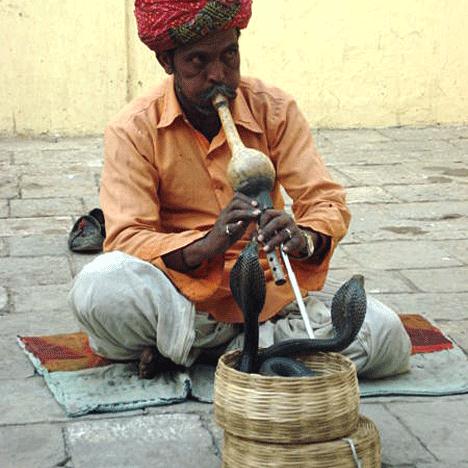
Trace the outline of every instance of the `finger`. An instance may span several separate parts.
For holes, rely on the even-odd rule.
[[[260,227],[262,229],[269,223],[274,219],[285,214],[285,212],[281,210],[280,210],[269,209],[262,212],[262,215],[259,221]]]
[[[289,234],[283,230],[278,232],[269,239],[265,244],[263,248],[264,252],[270,252],[281,244],[289,240]]]
[[[224,231],[226,235],[230,238],[232,238],[244,230],[243,222],[241,221],[237,221],[239,222],[231,223],[226,223]]]
[[[235,192],[235,194],[233,198],[234,199],[240,200],[246,203],[251,206],[257,207],[259,206],[258,201],[240,192]]]
[[[294,222],[289,215],[283,212],[282,214],[269,220],[269,222],[259,229],[259,240],[267,242],[277,233],[287,228],[290,230],[291,234],[297,230]]]
[[[283,249],[286,253],[293,252],[297,252],[303,249],[304,248],[303,241],[300,236],[293,236],[292,238],[285,241],[283,241]]]
[[[241,210],[233,210],[226,213],[226,222],[233,223],[237,223],[235,222],[241,221],[249,223],[254,220],[257,220],[261,213],[260,209],[249,209],[247,210],[243,209]]]
[[[249,203],[244,200],[239,199],[237,198],[233,198],[229,204],[225,207],[223,211],[226,213],[230,213],[235,210],[251,211],[258,210],[261,214],[261,212],[258,207],[255,207]]]

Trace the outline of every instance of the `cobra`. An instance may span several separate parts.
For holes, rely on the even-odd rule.
[[[258,246],[256,242],[252,241],[244,248],[231,272],[230,279],[230,285],[233,296],[244,316],[244,345],[237,366],[238,370],[250,373],[260,373],[266,375],[278,375],[289,377],[313,375],[313,371],[291,357],[302,353],[325,352],[340,352],[349,346],[355,338],[361,327],[365,317],[367,300],[364,288],[364,278],[360,275],[355,275],[340,287],[332,300],[331,311],[332,324],[335,332],[333,337],[326,339],[297,339],[287,340],[271,346],[265,349],[258,351],[259,333],[258,318],[264,304],[266,293],[266,286],[264,273],[259,263]]]

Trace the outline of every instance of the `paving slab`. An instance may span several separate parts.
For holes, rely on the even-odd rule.
[[[72,226],[72,218],[69,216],[58,216],[54,217],[34,218],[14,218],[0,219],[0,237],[19,236],[26,236],[38,234],[49,235],[60,234],[67,235]]]
[[[93,194],[95,195],[88,195],[83,197],[82,199],[84,207],[84,212],[80,214],[84,214],[87,213],[93,209],[96,208],[100,207],[99,195],[97,194]]]
[[[436,322],[438,326],[442,328],[446,334],[456,342],[465,352],[468,356],[468,318],[463,320],[439,320]]]
[[[9,312],[9,293],[6,287],[0,286],[0,314],[2,315]]]
[[[0,316],[0,339],[6,339],[3,337],[21,335],[27,336],[36,335],[49,335],[63,333],[68,333],[78,331],[80,327],[70,310],[53,310],[49,311],[45,309],[39,312],[12,314]],[[15,348],[12,352],[22,352],[19,347]]]
[[[377,269],[405,270],[413,268],[445,268],[453,266],[462,266],[462,262],[453,257],[450,253],[442,249],[436,249],[432,243],[427,241],[413,242],[415,241],[381,241],[383,242],[355,245],[344,245],[342,247],[346,252],[350,256],[363,267],[371,267]]]
[[[102,146],[102,136],[98,137],[94,136],[90,137],[72,137],[68,138],[57,136],[57,137],[49,135],[43,138],[35,138],[9,137],[0,139],[0,149],[6,151],[13,151],[13,152],[29,150],[29,151],[44,150],[71,149],[82,150],[86,148],[89,149],[96,149]]]
[[[349,269],[353,270],[355,268],[361,268],[360,265],[345,252],[340,243],[335,250],[330,263],[330,269],[334,270],[337,269]]]
[[[336,167],[328,167],[328,170],[332,179],[334,180],[345,187],[351,187],[356,185],[357,183],[353,178],[349,176],[343,171]]]
[[[13,152],[9,150],[0,150],[0,162],[11,163],[13,162]]]
[[[445,152],[445,154],[449,154],[457,148],[451,142],[440,139],[429,140],[425,139],[420,139],[408,141],[397,139],[392,139],[392,141],[377,141],[373,142],[365,141],[360,141],[359,134],[354,142],[351,138],[349,141],[339,141],[334,138],[329,138],[330,142],[339,150],[345,151],[350,150],[356,150],[357,145],[361,149],[374,153],[387,152],[390,147],[392,151],[399,152],[404,156],[407,152],[429,153],[427,154],[434,152]]]
[[[391,185],[385,186],[385,191],[390,194],[395,199],[406,202],[413,202],[436,201],[444,200],[445,202],[450,201],[468,200],[468,185],[462,184],[458,184],[451,180],[444,183],[418,184],[410,185]],[[374,198],[369,196],[368,200],[372,200]]]
[[[70,255],[72,274],[74,278],[81,270],[84,266],[93,261],[96,257],[101,254],[88,254],[84,253],[82,254],[74,253]]]
[[[29,150],[18,150],[14,152],[14,163],[18,165],[29,166],[42,166],[46,162],[51,165],[69,165],[74,164],[78,166],[82,165],[86,167],[98,166],[102,166],[103,156],[103,151],[101,147],[88,149],[87,148],[65,149],[45,148],[36,152],[32,152]]]
[[[11,335],[7,336],[2,336],[0,340],[0,352],[2,357],[8,356],[8,360],[4,358],[0,359],[0,380],[25,379],[34,376],[35,372],[34,368],[28,357],[21,350],[17,344],[15,335]]]
[[[0,271],[0,282],[7,286],[25,286],[70,283],[71,275],[67,257],[45,256],[43,257],[33,257],[29,258],[19,257],[6,257],[2,259],[2,268]]]
[[[349,230],[342,243],[350,243],[351,239],[355,243],[366,243],[380,241],[403,240],[431,241],[462,239],[466,239],[466,232],[468,216],[464,213],[465,207],[457,203],[451,207],[441,203],[407,203],[403,204],[391,203],[384,204],[380,203],[361,203],[350,205],[352,216]]]
[[[0,393],[2,397],[0,400],[0,426],[9,425],[27,424],[58,421],[63,421],[67,419],[64,415],[63,409],[55,401],[41,376],[35,376],[23,379],[0,379]]]
[[[15,198],[19,197],[19,187],[18,180],[16,177],[9,175],[0,175],[0,198],[7,199]]]
[[[0,458],[2,468],[14,468],[53,467],[64,466],[68,460],[68,456],[66,455],[62,430],[60,426],[39,424],[31,426],[20,426],[0,427]]]
[[[363,187],[351,187],[347,189],[347,204],[352,205],[358,203],[369,203],[369,201],[373,203],[395,203],[399,201],[397,197],[394,196],[385,189],[381,187],[377,186],[367,186]]]
[[[405,280],[399,272],[364,268],[356,265],[351,269],[334,269],[330,276],[337,281],[344,282],[350,278],[353,274],[362,274],[365,279],[365,289],[368,294],[376,294],[390,292],[397,293],[401,292],[405,293],[414,291],[409,282]]]
[[[5,238],[0,238],[0,257],[3,257],[8,255],[9,254],[8,249],[8,245]]]
[[[394,127],[378,129],[378,132],[382,135],[393,140],[413,142],[414,141],[429,141],[438,140],[447,141],[451,139],[455,136],[466,135],[466,127],[452,126],[446,126],[416,127]]]
[[[407,429],[397,417],[390,413],[385,404],[368,404],[361,402],[360,410],[363,415],[369,417],[376,425],[380,434],[382,449],[382,462],[391,466],[408,464],[411,465],[422,462],[433,462],[437,460],[418,439],[413,433],[408,433]]]
[[[370,230],[371,223],[367,220],[361,225],[354,220],[352,223],[350,232],[345,238],[344,243],[371,243],[382,241],[404,240],[421,241],[456,240],[465,239],[466,221],[463,219],[455,219],[452,221],[439,222],[437,219],[433,222],[420,220],[402,220],[387,218],[385,223],[378,226],[374,229]]]
[[[0,199],[0,218],[5,218],[9,216],[9,204],[8,200],[4,199]]]
[[[446,148],[436,149],[429,151],[421,151],[411,147],[396,147],[391,144],[382,146],[378,148],[371,146],[362,147],[359,141],[356,141],[356,146],[336,148],[326,151],[323,155],[327,164],[336,167],[343,165],[365,166],[396,165],[405,167],[415,163],[434,164],[440,164],[440,160],[446,163],[464,162],[466,153],[461,146],[459,147],[454,146],[450,152],[446,152]]]
[[[9,246],[10,256],[15,257],[57,256],[65,256],[68,252],[67,238],[62,234],[57,235],[37,235],[25,236],[11,237],[6,240]]]
[[[435,271],[421,270],[422,269],[412,270],[409,269],[402,271],[402,275],[410,280],[420,291],[433,292],[468,292],[468,267],[461,267],[459,268],[442,268]]]
[[[441,241],[434,244],[438,246],[441,246],[452,255],[464,263],[468,265],[468,239],[461,239],[456,241]]]
[[[15,286],[11,287],[11,300],[13,307],[14,313],[30,313],[50,311],[61,311],[64,313],[69,313],[69,307],[67,301],[68,294],[71,287],[71,281],[64,284],[54,284],[34,286]]]
[[[319,129],[319,134],[321,138],[325,138],[334,144],[345,143],[356,146],[356,140],[360,143],[390,142],[393,138],[386,135],[378,129]]]
[[[129,419],[119,419],[80,423],[68,425],[66,429],[66,434],[74,468],[97,466],[104,468],[130,467],[135,468],[151,466],[164,468],[171,467],[183,467],[212,468],[220,466],[220,461],[216,454],[211,435],[203,426],[200,417],[196,415],[188,415],[177,414],[173,415],[146,416]]]
[[[363,166],[349,165],[340,165],[339,170],[354,181],[356,185],[373,186],[411,184],[421,184],[430,183],[431,181],[426,174],[420,167],[405,165],[402,163],[396,163],[394,164],[370,165]],[[428,175],[437,175],[438,171],[425,171],[431,173]]]
[[[459,463],[468,461],[468,446],[467,442],[468,432],[466,423],[468,416],[468,407],[466,400],[458,401],[445,401],[441,399],[432,399],[427,402],[397,402],[386,405],[388,410],[406,426],[412,434],[417,434],[418,438],[427,450],[444,466],[457,467]]]
[[[96,192],[96,188],[95,181],[87,174],[72,172],[64,174],[44,175],[39,178],[35,175],[23,175],[21,183],[21,193],[23,199],[34,198],[40,198],[73,197],[80,197],[87,193],[92,194]]]
[[[393,308],[400,313],[420,313],[434,320],[444,320],[451,321],[468,319],[468,293],[395,293],[393,294],[379,294],[375,296]]]
[[[61,216],[66,215],[75,216],[83,213],[83,205],[81,197],[63,197],[61,198],[48,198],[26,199],[11,200],[10,202],[11,218],[28,218],[54,216]]]

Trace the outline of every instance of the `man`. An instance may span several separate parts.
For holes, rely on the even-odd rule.
[[[285,339],[307,336],[290,286],[275,286],[264,255],[282,243],[290,256],[299,282],[307,296],[305,301],[317,337],[325,337],[332,333],[329,310],[331,298],[339,286],[329,281],[324,285],[331,256],[337,244],[346,232],[350,218],[342,187],[332,181],[314,146],[308,125],[292,98],[280,90],[253,79],[240,77],[239,35],[250,19],[251,0],[198,1],[136,0],[135,10],[140,37],[152,50],[170,78],[149,94],[132,102],[114,120],[105,131],[105,158],[100,197],[106,221],[105,254],[86,266],[78,276],[70,293],[70,302],[77,318],[89,335],[92,348],[105,357],[121,360],[138,359],[140,377],[150,378],[170,364],[189,366],[206,350],[221,347],[233,348],[242,345],[242,315],[232,298],[229,286],[229,274],[240,252],[254,234],[263,245],[261,263],[267,278],[267,298],[260,317],[260,346],[266,346]],[[211,96],[220,89],[230,100],[230,110],[245,146],[256,148],[269,156],[275,166],[277,178],[272,194],[274,207],[263,214],[257,231],[260,212],[256,201],[240,193],[234,193],[227,179],[226,172],[231,155],[217,114],[211,103]],[[410,348],[409,340],[396,314],[370,297],[367,318],[356,340],[344,353],[354,361],[360,374],[373,378],[407,371]],[[294,219],[285,212],[279,185],[284,187],[293,200]]]

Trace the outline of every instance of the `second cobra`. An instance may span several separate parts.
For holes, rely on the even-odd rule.
[[[266,286],[264,273],[259,263],[258,246],[255,241],[251,241],[241,253],[231,272],[230,279],[230,285],[233,296],[243,313],[245,326],[244,331],[245,335],[244,344],[237,366],[238,370],[249,373],[256,373],[289,377],[311,376],[313,372],[299,361],[292,359],[294,355],[317,352],[340,352],[349,346],[355,338],[361,327],[365,317],[367,301],[364,286],[364,278],[360,275],[356,275],[342,285],[333,298],[331,309],[331,318],[335,334],[332,338],[324,339],[293,339],[284,341],[259,351],[258,347],[259,337],[259,330],[258,317],[264,305],[266,293]]]

